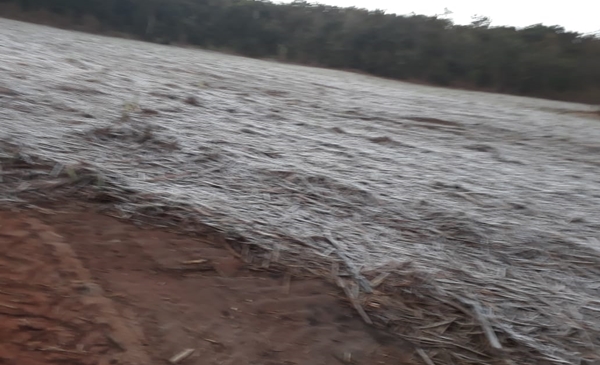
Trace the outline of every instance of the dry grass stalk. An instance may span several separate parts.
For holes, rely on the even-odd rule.
[[[350,287],[342,280],[338,276],[337,281],[338,286],[343,290],[347,298],[352,305],[361,317],[365,323],[372,325],[374,323],[365,311],[359,302],[357,293],[352,291],[351,287]]]
[[[417,348],[416,351],[417,353],[427,365],[436,365],[426,353],[425,351],[420,348]]]
[[[180,352],[169,359],[170,364],[178,364],[180,363],[192,355],[195,351],[195,349],[186,349]]]

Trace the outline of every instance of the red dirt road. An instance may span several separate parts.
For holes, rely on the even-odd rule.
[[[68,208],[9,211],[0,212],[0,364],[38,365],[45,364],[77,365],[82,364],[163,364],[186,349],[193,349],[193,353],[178,363],[187,365],[236,364],[410,364],[413,351],[396,339],[366,326],[340,297],[337,289],[317,280],[296,278],[277,272],[260,272],[248,269],[209,233],[195,238],[123,222],[95,212],[95,207],[69,204]]]

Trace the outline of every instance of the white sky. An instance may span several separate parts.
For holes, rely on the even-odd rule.
[[[584,33],[596,32],[600,31],[600,0],[543,0],[503,0],[499,1],[479,0],[420,0],[416,1],[398,0],[309,0],[307,1],[339,6],[354,6],[373,10],[380,9],[390,13],[405,14],[413,13],[428,15],[444,14],[444,7],[453,12],[452,18],[455,23],[462,24],[469,24],[473,15],[481,15],[489,17],[496,26],[506,25],[520,27],[541,23],[545,25],[559,25],[568,30]],[[279,0],[278,2],[290,2],[293,0]]]

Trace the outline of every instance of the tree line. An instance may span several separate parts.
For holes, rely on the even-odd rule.
[[[101,31],[115,31],[129,34],[149,41],[165,43],[183,43],[260,58],[269,58],[312,65],[359,71],[388,78],[525,95],[600,103],[600,38],[568,31],[558,26],[533,25],[522,29],[511,27],[491,27],[488,18],[475,19],[471,25],[457,25],[442,16],[398,15],[355,8],[345,8],[295,1],[289,5],[257,0],[1,0],[0,3],[15,3],[25,13],[43,10],[67,18],[74,26],[92,18]]]

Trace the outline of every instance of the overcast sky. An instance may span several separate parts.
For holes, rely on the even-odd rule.
[[[480,15],[489,17],[492,21],[492,25],[507,25],[521,27],[539,23],[546,25],[560,25],[568,30],[586,33],[600,31],[600,0],[556,0],[552,1],[526,0],[502,0],[498,1],[480,0],[421,0],[417,1],[397,0],[319,0],[318,2],[330,5],[341,6],[354,6],[362,8],[385,10],[387,12],[401,14],[408,14],[412,13],[428,15],[444,14],[444,7],[453,12],[452,18],[456,23],[463,24],[470,23],[473,15]],[[293,0],[279,0],[279,2],[290,2]]]

